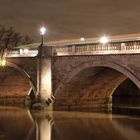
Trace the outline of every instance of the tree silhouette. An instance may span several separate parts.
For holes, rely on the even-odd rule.
[[[11,49],[16,47],[20,45],[30,44],[34,42],[33,41],[30,37],[26,35],[22,35],[19,33],[15,31],[13,27],[6,28],[5,26],[1,25],[0,26],[0,64],[3,59],[4,61],[7,53],[7,49]]]
[[[28,35],[21,35],[20,33],[16,32],[15,31],[13,27],[6,28],[5,26],[1,25],[0,26],[0,50],[3,49],[1,50],[8,48],[6,49],[10,49],[16,47],[20,45],[30,44],[34,42],[33,41]]]

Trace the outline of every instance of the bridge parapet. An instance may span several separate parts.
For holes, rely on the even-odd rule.
[[[37,56],[38,52],[38,50],[32,49],[34,50],[29,49],[31,50],[25,49],[15,49],[11,50],[8,50],[6,57],[33,57]]]
[[[81,44],[75,45],[77,44],[70,46],[54,47],[53,48],[53,54],[58,56],[73,55],[95,55],[99,54],[103,55],[110,54],[127,54],[140,53],[140,41],[131,41],[129,42],[113,42],[105,44],[98,43],[92,44]]]
[[[77,55],[97,55],[118,54],[135,54],[140,53],[140,40],[136,39],[137,40],[128,39],[130,40],[122,40],[112,41],[108,43],[104,44],[98,42],[88,41],[89,42],[85,41],[72,43],[57,44],[57,42],[54,46],[54,44],[51,45],[50,43],[49,45],[45,44],[44,44],[43,48],[45,56],[48,50],[47,46],[48,48],[52,47],[51,52],[51,56],[60,56]],[[18,48],[10,50],[8,50],[7,55],[7,57],[34,57],[38,55],[38,43],[36,47],[35,46],[33,43],[33,47],[35,48],[28,48],[28,46],[25,46],[25,48]]]

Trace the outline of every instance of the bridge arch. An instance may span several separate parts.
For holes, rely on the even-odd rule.
[[[118,64],[119,63],[108,61],[92,61],[84,63],[83,63],[79,65],[76,67],[63,78],[62,81],[55,90],[54,95],[56,98],[54,105],[54,109],[58,109],[56,110],[63,109],[85,109],[83,108],[92,109],[97,108],[101,105],[102,107],[102,104],[107,104],[114,93],[121,83],[123,83],[126,79],[130,79],[140,90],[140,81],[138,77],[128,68]],[[132,95],[135,96],[135,94]],[[120,93],[119,96],[121,95]]]
[[[13,68],[20,72],[23,76],[27,78],[31,87],[30,92],[33,91],[34,95],[36,95],[37,91],[33,81],[29,74],[22,68],[16,64],[12,62],[7,61],[6,64],[6,66]],[[27,94],[29,95],[29,91]]]
[[[124,75],[128,78],[134,83],[135,83],[138,88],[140,89],[140,79],[136,76],[134,72],[128,68],[121,65],[115,62],[107,61],[89,61],[91,62],[87,62],[77,66],[74,70],[66,75],[62,81],[66,81],[62,83],[60,83],[60,84],[56,90],[54,95],[57,95],[58,94],[60,89],[64,87],[66,83],[70,82],[72,78],[82,71],[82,70],[92,67],[104,67],[113,69],[119,72]]]

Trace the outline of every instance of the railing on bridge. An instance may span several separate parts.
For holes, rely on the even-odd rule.
[[[28,49],[15,49],[11,50],[8,50],[7,52],[7,56],[5,57],[33,57],[37,56],[38,52],[38,50],[32,49],[34,50]]]
[[[100,55],[109,54],[121,54],[136,53],[140,53],[140,41],[133,41],[129,42],[121,43],[123,42],[113,42],[105,44],[98,44],[100,43],[92,44],[84,44],[68,46],[58,47],[53,47],[52,52],[53,50],[53,55],[61,56],[68,55],[93,55],[102,54]]]
[[[57,56],[74,55],[99,55],[116,54],[131,54],[140,53],[140,39],[129,39],[125,40],[115,40],[108,42],[110,43],[103,44],[90,40],[75,42],[68,42],[60,44],[60,43],[53,44],[49,44],[49,46],[52,46],[52,56]],[[34,48],[26,48],[26,45],[25,48],[17,48],[13,50],[9,50],[7,53],[7,57],[33,57],[37,56],[38,52],[38,45],[37,43],[36,47],[34,43]],[[47,46],[45,43],[46,47],[47,47],[48,43]]]

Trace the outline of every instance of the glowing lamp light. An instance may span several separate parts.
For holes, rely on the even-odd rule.
[[[46,28],[45,27],[41,27],[40,30],[40,34],[43,35],[46,33]]]
[[[80,38],[80,41],[85,41],[85,38]]]
[[[5,66],[6,64],[6,60],[4,58],[1,62],[1,66]]]
[[[103,44],[105,44],[109,42],[109,40],[106,36],[102,36],[104,37],[101,37],[100,42]]]

